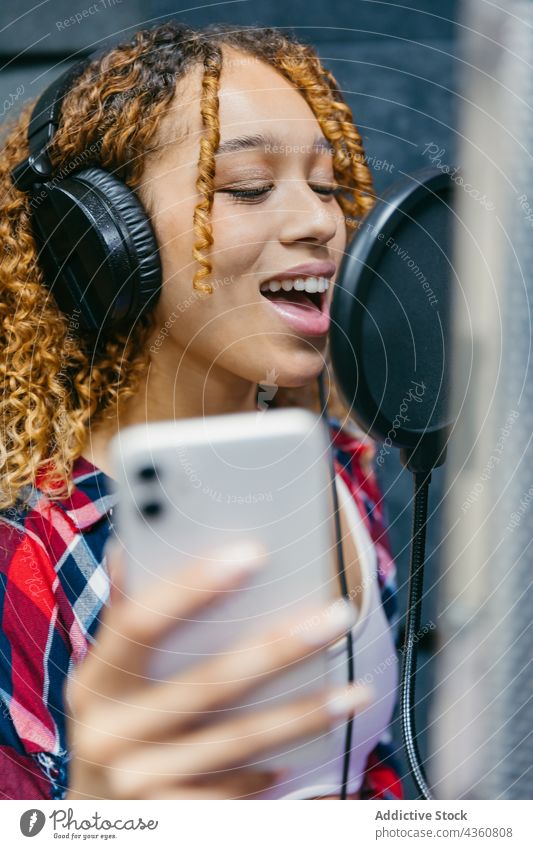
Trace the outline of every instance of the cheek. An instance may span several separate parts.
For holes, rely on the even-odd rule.
[[[335,276],[335,280],[338,280],[340,267],[345,257],[348,240],[344,217],[342,217],[339,222],[338,228],[334,238],[329,244],[329,248],[330,254],[337,267]]]
[[[340,259],[338,261],[336,257],[342,257],[347,243],[348,235],[345,216],[340,204],[336,200],[335,205],[334,214],[337,220],[337,227],[335,235],[329,246],[335,251],[335,260],[339,265]]]
[[[267,215],[258,208],[242,210],[241,205],[232,203],[216,194],[212,211],[212,226],[214,243],[211,249],[211,257],[214,271],[224,276],[231,274],[236,278],[243,276],[244,282],[252,282],[258,259],[269,242],[270,236],[267,227]]]
[[[168,283],[173,287],[177,287],[184,274],[188,274],[191,267],[193,240],[192,222],[193,208],[188,205],[176,203],[172,204],[171,199],[166,199],[167,204],[163,212],[152,216],[152,223],[156,236],[158,244],[164,283]]]

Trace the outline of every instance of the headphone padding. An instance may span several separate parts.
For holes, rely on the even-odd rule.
[[[137,313],[143,312],[146,305],[154,306],[156,299],[154,295],[160,289],[162,282],[162,270],[156,237],[147,214],[137,196],[126,184],[104,169],[93,167],[71,174],[69,179],[78,181],[100,192],[112,208],[112,215],[119,229],[127,235],[129,251],[135,264],[138,268],[138,290],[135,300]]]

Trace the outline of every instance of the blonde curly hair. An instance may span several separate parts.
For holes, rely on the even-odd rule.
[[[48,150],[53,166],[61,171],[74,161],[106,168],[134,190],[138,190],[147,153],[175,92],[176,83],[194,66],[204,66],[200,106],[203,125],[196,185],[202,197],[194,210],[193,227],[197,238],[192,251],[198,266],[192,281],[193,290],[210,293],[212,287],[205,280],[213,269],[206,253],[213,243],[210,213],[212,208],[216,149],[219,142],[218,95],[224,44],[272,65],[297,88],[310,106],[333,150],[334,175],[341,190],[338,200],[345,215],[348,240],[374,204],[376,195],[360,137],[334,76],[323,67],[313,48],[273,28],[238,28],[216,24],[199,31],[172,21],[134,33],[133,37],[91,61],[64,98],[60,125]],[[12,186],[10,170],[28,154],[27,129],[34,101],[5,126],[0,158],[0,240],[4,250],[0,268],[1,368],[2,379],[0,457],[2,479],[0,510],[15,506],[25,487],[33,491],[37,475],[52,470],[56,499],[72,493],[72,465],[82,452],[89,425],[93,426],[134,395],[149,363],[148,339],[152,330],[151,314],[142,316],[128,332],[102,334],[97,342],[73,331],[72,323],[58,308],[43,279],[31,226],[29,197]],[[274,406],[301,406],[320,411],[315,381],[311,386],[278,390]],[[345,424],[348,412],[327,380],[328,410]]]

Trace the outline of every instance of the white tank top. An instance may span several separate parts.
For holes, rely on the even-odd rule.
[[[398,674],[398,662],[391,630],[382,605],[377,573],[377,553],[352,495],[343,479],[336,474],[338,496],[350,525],[359,556],[363,592],[360,613],[352,631],[356,682],[371,684],[375,693],[375,699],[366,710],[355,715],[353,724],[348,793],[354,793],[360,789],[368,756],[385,733],[392,717],[397,696]],[[275,788],[262,795],[266,799],[303,799],[338,794],[342,781],[346,722],[341,722],[332,735],[332,744],[326,758],[312,769],[294,779],[289,776]],[[344,635],[338,642],[326,649],[332,661],[333,673],[332,683],[342,686],[348,682],[347,664],[348,660],[347,641]]]

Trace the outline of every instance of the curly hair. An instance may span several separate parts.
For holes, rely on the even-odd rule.
[[[359,134],[333,75],[323,67],[313,48],[276,29],[253,27],[244,29],[214,24],[199,31],[173,21],[140,31],[90,62],[63,99],[61,121],[48,152],[56,170],[66,169],[74,161],[85,167],[96,165],[112,172],[133,190],[138,190],[150,145],[174,95],[176,84],[194,66],[204,66],[200,106],[203,127],[196,185],[202,198],[194,209],[193,226],[196,239],[192,253],[198,265],[191,287],[208,294],[213,290],[205,280],[213,270],[206,252],[214,244],[210,219],[214,192],[215,152],[219,142],[218,93],[224,45],[268,63],[293,84],[309,105],[333,149],[334,176],[341,190],[338,199],[345,217],[348,239],[357,229],[361,219],[375,204],[375,192]],[[135,393],[149,362],[148,340],[152,329],[151,314],[140,317],[129,331],[102,334],[95,347],[58,308],[44,281],[32,232],[29,197],[12,186],[10,170],[28,154],[27,129],[34,102],[29,103],[7,125],[0,153],[0,236],[4,256],[0,267],[1,365],[2,378],[0,460],[2,479],[0,510],[14,506],[28,486],[32,493],[37,475],[52,470],[55,498],[72,494],[72,465],[82,452],[89,424],[94,425]],[[278,390],[275,406],[303,406],[320,411],[318,394],[314,386]],[[345,421],[346,411],[332,384],[328,386],[328,410]]]

